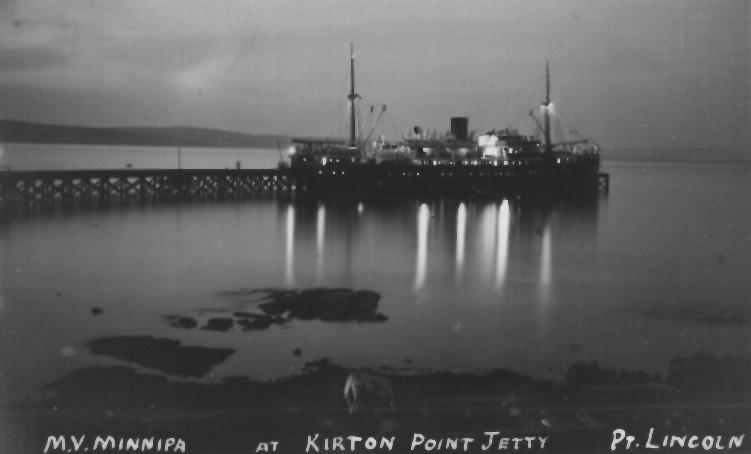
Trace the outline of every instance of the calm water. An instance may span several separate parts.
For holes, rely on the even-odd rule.
[[[297,373],[306,361],[327,357],[347,367],[394,367],[406,370],[483,370],[502,367],[538,378],[562,379],[570,363],[595,360],[609,367],[665,373],[670,357],[698,352],[740,356],[751,355],[751,309],[751,180],[748,167],[607,163],[611,178],[610,196],[589,203],[546,207],[513,200],[268,200],[131,207],[5,220],[0,226],[0,381],[3,401],[35,394],[36,388],[83,366],[125,364],[118,360],[88,354],[85,341],[102,336],[142,334],[178,339],[187,344],[233,348],[237,352],[204,379],[211,381],[238,374],[263,379]],[[381,293],[379,311],[389,318],[384,323],[336,323],[302,320],[260,331],[181,330],[165,324],[165,314],[204,314],[241,307],[221,291],[273,287],[305,289],[318,286],[368,289]],[[104,311],[93,316],[94,306]]]
[[[275,168],[280,160],[287,157],[287,150],[227,148],[173,147],[145,147],[98,145],[16,144],[18,143],[0,143],[0,169],[25,170],[102,169],[121,169],[129,166],[138,169],[166,168],[171,169],[178,168],[178,160],[181,168],[189,169],[202,168],[235,168],[238,161],[243,168]]]

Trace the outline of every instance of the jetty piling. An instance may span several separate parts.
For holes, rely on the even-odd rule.
[[[294,185],[288,171],[284,169],[235,169],[161,170],[114,169],[108,170],[7,171],[0,173],[0,205],[4,207],[17,206],[83,203],[107,204],[111,202],[137,201],[142,202],[176,199],[180,200],[201,199],[222,199],[269,195],[293,191]]]

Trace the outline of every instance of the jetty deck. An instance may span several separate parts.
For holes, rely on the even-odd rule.
[[[199,169],[195,170],[157,169],[152,170],[134,169],[114,169],[108,170],[0,171],[0,206],[67,204],[65,203],[103,203],[137,201],[141,202],[177,199],[225,199],[274,194],[294,190],[294,183],[286,169]]]

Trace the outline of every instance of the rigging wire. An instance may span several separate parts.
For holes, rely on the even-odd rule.
[[[555,132],[558,138],[557,142],[564,142],[565,140],[565,135],[560,121],[560,117],[556,115],[555,118]],[[553,142],[556,143],[555,139]]]
[[[370,137],[377,127],[384,114],[389,117],[397,135],[400,130],[394,123],[394,119],[390,117],[385,103],[371,98],[358,95],[358,100],[354,103],[357,133],[356,136],[358,140],[363,140],[363,135],[366,130],[370,129],[365,140]],[[345,134],[344,130],[348,123],[352,104],[348,100],[343,106],[343,113],[341,109],[337,113],[338,122],[336,128],[336,137],[343,137],[349,133]],[[366,105],[369,109],[368,115],[363,119],[361,108]],[[374,110],[378,106],[381,111],[375,120],[373,121]],[[348,64],[346,66],[346,75],[344,79],[348,80],[350,76],[350,68]],[[360,74],[358,78],[362,87],[364,78],[367,87],[367,79]],[[345,69],[341,72],[345,73]],[[336,103],[340,106],[343,105]]]
[[[358,125],[359,129],[357,134],[358,140],[362,140],[362,135],[372,115],[373,111],[373,107],[371,104],[368,114],[364,120],[360,116],[360,120]],[[359,110],[360,106],[358,106],[358,112],[359,114]]]
[[[587,140],[591,141],[596,144],[596,143],[593,139],[589,139],[589,134],[581,134],[579,131],[580,127],[579,126],[580,122],[578,122],[574,113],[572,112],[571,114],[573,118],[567,117],[569,116],[562,112],[562,114],[565,118],[569,122],[574,125],[575,129],[572,129],[572,135],[576,136],[582,140]]]
[[[375,130],[375,129],[380,122],[381,119],[386,111],[386,107],[387,106],[383,105],[382,109],[374,123],[373,126],[364,140],[366,142],[370,140],[370,138]],[[372,107],[374,106],[371,106],[371,113],[372,111]]]
[[[374,113],[374,109],[378,107],[380,111],[377,117],[374,121],[371,127],[366,121],[363,127],[364,130],[370,128],[370,131],[367,136],[366,141],[371,136],[380,123],[383,116],[387,116],[391,121],[395,133],[395,137],[399,135],[400,128],[396,127],[393,119],[389,115],[389,110],[386,103],[367,97],[361,97],[361,100],[367,104],[370,108],[370,112],[369,116]]]
[[[361,112],[364,106],[360,105],[358,108],[358,113],[360,116],[358,117],[357,130],[357,138],[361,141],[363,137],[363,132],[366,128],[366,126],[370,119],[370,112],[367,116],[360,114]]]

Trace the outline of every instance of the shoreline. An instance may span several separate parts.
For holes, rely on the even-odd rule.
[[[319,433],[322,438],[346,434],[389,434],[404,438],[410,433],[420,433],[430,438],[497,431],[507,437],[536,433],[550,438],[549,452],[579,448],[585,452],[607,447],[615,428],[628,428],[628,433],[643,433],[652,428],[660,434],[703,433],[742,433],[751,419],[750,389],[751,361],[741,358],[715,358],[705,354],[671,360],[671,372],[664,380],[635,371],[615,371],[592,364],[571,365],[565,384],[537,381],[508,370],[496,370],[483,374],[455,374],[440,371],[411,375],[370,371],[388,381],[393,388],[395,405],[392,409],[375,396],[353,413],[348,411],[342,391],[346,377],[353,372],[324,359],[308,363],[303,374],[267,382],[252,381],[244,377],[231,377],[218,384],[203,384],[191,381],[177,382],[155,374],[137,372],[127,366],[91,367],[74,370],[61,379],[44,387],[47,395],[35,401],[10,403],[1,410],[13,437],[20,437],[24,446],[41,446],[50,434],[120,433],[126,436],[169,434],[186,440],[191,452],[241,452],[240,448],[272,438],[287,446],[303,443],[308,434]]]

